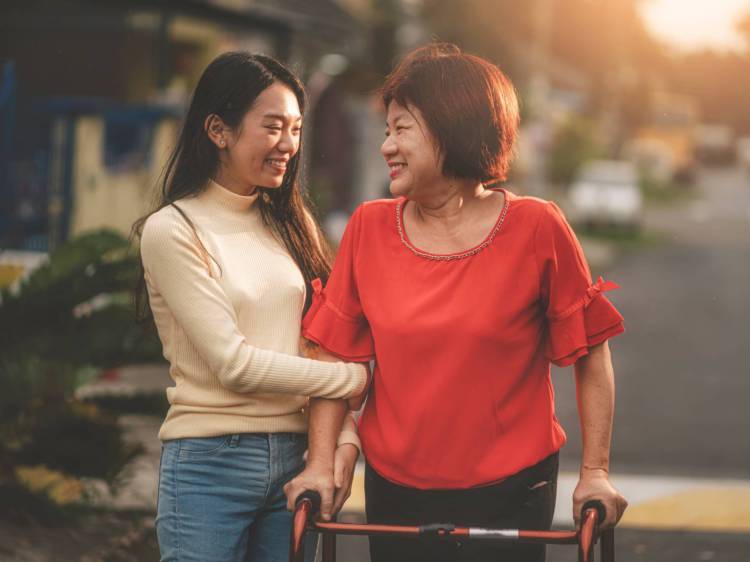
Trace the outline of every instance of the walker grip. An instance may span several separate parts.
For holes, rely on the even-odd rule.
[[[306,500],[310,502],[311,506],[310,513],[314,514],[320,511],[321,503],[321,497],[319,493],[314,490],[306,490],[299,495],[296,499],[295,503],[295,507],[299,505],[301,502]]]
[[[583,520],[585,513],[590,509],[595,509],[597,512],[597,525],[601,525],[606,517],[606,509],[603,503],[599,500],[588,500],[583,506],[581,510],[581,520]]]

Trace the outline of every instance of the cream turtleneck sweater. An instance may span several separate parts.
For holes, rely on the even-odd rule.
[[[254,196],[240,196],[211,181],[202,193],[175,203],[191,219],[207,252],[202,250],[191,227],[174,207],[168,205],[148,218],[141,236],[141,252],[150,303],[175,386],[166,391],[171,406],[159,434],[160,440],[250,432],[307,432],[306,397],[349,398],[364,391],[367,375],[363,365],[325,362],[299,357],[300,325],[305,296],[304,278],[286,249],[264,225]],[[356,442],[356,436],[341,437],[339,441]]]

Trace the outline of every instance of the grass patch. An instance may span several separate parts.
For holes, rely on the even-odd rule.
[[[641,229],[626,229],[609,226],[604,226],[590,227],[580,226],[575,230],[580,236],[591,239],[610,244],[618,251],[629,251],[642,249],[658,245],[665,239],[663,234]]]
[[[669,182],[665,183],[656,181],[652,179],[645,178],[641,180],[640,185],[643,196],[646,204],[663,205],[687,201],[695,197],[696,193],[696,185],[682,182]]]

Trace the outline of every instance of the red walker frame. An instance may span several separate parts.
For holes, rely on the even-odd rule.
[[[317,532],[323,534],[322,562],[336,562],[336,535],[378,535],[452,538],[456,540],[494,540],[512,542],[555,544],[578,544],[578,562],[594,562],[594,544],[600,539],[601,562],[614,562],[614,528],[599,532],[598,525],[605,515],[604,507],[600,501],[589,501],[582,508],[581,526],[579,531],[542,531],[507,529],[491,529],[467,527],[457,527],[451,524],[437,524],[418,526],[404,526],[373,524],[350,524],[314,521],[312,517],[319,509],[320,499],[317,493],[308,491],[299,496],[293,516],[290,550],[290,562],[304,562],[304,537],[306,532]]]

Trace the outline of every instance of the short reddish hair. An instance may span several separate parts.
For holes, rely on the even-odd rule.
[[[386,110],[393,101],[404,107],[411,106],[419,110],[437,143],[444,160],[442,173],[446,176],[473,179],[485,182],[505,180],[512,160],[519,122],[519,106],[515,90],[511,82],[497,66],[480,57],[464,53],[454,44],[436,43],[413,50],[400,62],[387,78],[381,93]]]

